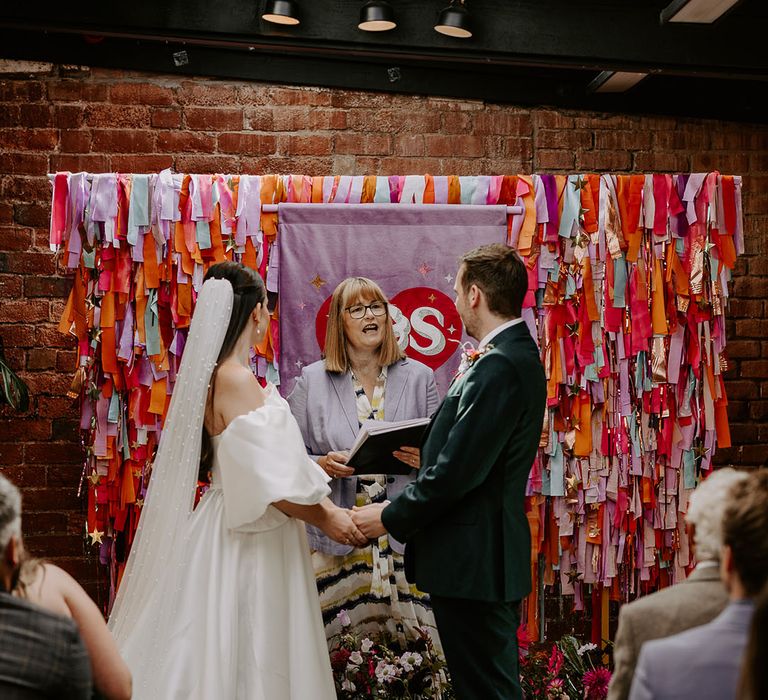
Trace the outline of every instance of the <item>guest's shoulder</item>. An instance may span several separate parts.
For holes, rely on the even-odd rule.
[[[709,639],[711,623],[706,623],[663,638],[649,641],[644,644],[642,649],[649,663],[657,665],[666,661],[674,663],[680,660],[681,656],[686,657],[691,653],[695,653],[699,643]]]
[[[315,378],[329,375],[326,369],[325,361],[321,359],[303,367],[301,371],[301,376],[305,378]]]
[[[403,359],[397,361],[390,366],[390,368],[397,368],[397,370],[402,370],[409,373],[411,376],[426,380],[429,380],[434,374],[433,370],[425,364],[417,360],[405,356]]]
[[[689,590],[681,584],[677,584],[641,597],[631,602],[623,604],[620,609],[621,615],[635,619],[642,619],[649,615],[655,615],[662,614],[665,609],[669,609],[670,604],[675,601],[685,598],[690,594]]]

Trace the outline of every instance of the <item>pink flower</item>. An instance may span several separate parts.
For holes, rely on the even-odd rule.
[[[608,687],[611,677],[610,671],[605,668],[602,667],[585,672],[583,679],[586,700],[603,700],[607,697]]]
[[[548,665],[548,671],[551,676],[556,677],[559,673],[562,667],[564,660],[564,654],[558,649],[556,645],[553,645]]]

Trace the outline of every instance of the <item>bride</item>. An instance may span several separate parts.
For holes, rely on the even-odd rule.
[[[302,521],[316,525],[338,542],[366,544],[347,512],[331,504],[327,476],[306,454],[302,437],[287,405],[272,385],[263,390],[249,369],[250,348],[264,337],[269,319],[263,282],[252,269],[227,261],[210,267],[200,292],[139,525],[109,624],[134,679],[134,698],[141,700],[199,699],[248,700],[332,700],[335,695],[315,582]],[[211,474],[211,486],[194,510],[192,504],[199,471]]]

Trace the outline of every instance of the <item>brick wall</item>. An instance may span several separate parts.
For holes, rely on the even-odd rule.
[[[55,330],[71,283],[47,246],[50,187],[44,174],[59,170],[150,172],[171,166],[180,172],[347,174],[500,174],[554,171],[675,172],[711,170],[744,175],[744,205],[747,254],[738,261],[728,324],[731,367],[728,373],[729,407],[734,448],[718,452],[717,463],[750,466],[764,464],[768,429],[768,227],[768,127],[721,122],[524,109],[472,101],[303,88],[58,67],[43,68],[37,75],[0,75],[0,330],[11,366],[20,370],[32,393],[31,409],[19,418],[0,408],[0,468],[24,488],[25,532],[30,550],[53,558],[74,573],[93,592],[97,592],[98,565],[84,555],[82,510],[76,494],[81,462],[75,407],[65,396],[76,360],[72,342]]]

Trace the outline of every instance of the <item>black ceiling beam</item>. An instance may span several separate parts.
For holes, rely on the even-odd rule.
[[[256,50],[329,57],[346,54],[363,59],[448,61],[463,64],[534,66],[594,70],[620,70],[742,79],[768,80],[768,53],[763,49],[768,22],[768,2],[743,3],[713,25],[660,24],[659,13],[667,1],[629,2],[618,0],[514,0],[473,0],[470,4],[476,35],[467,41],[442,36],[433,30],[434,21],[445,0],[400,0],[394,4],[399,26],[389,33],[365,33],[356,28],[360,3],[349,0],[302,0],[302,24],[287,31],[259,19],[264,0],[165,0],[136,0],[130,4],[83,0],[75,5],[45,0],[37,3],[6,3],[0,11],[0,26],[16,30],[41,30],[187,42],[198,46],[252,47]]]

